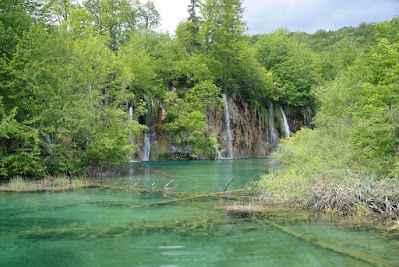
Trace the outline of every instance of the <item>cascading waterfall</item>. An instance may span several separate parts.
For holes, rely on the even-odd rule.
[[[147,103],[147,110],[148,110],[147,114],[145,118],[145,123],[148,127],[150,129],[146,131],[144,135],[143,145],[142,150],[142,161],[149,161],[150,159],[151,146],[157,143],[156,138],[156,134],[154,130],[154,125],[156,122],[156,116],[154,106],[154,102],[146,97],[144,98]]]
[[[150,159],[151,146],[155,143],[155,133],[153,130],[149,130],[145,132],[144,137],[142,153],[142,161],[149,161]]]
[[[217,145],[215,143],[214,148],[217,155],[217,159],[225,159],[221,153]]]
[[[225,93],[222,95],[224,102],[224,113],[226,126],[227,138],[228,150],[225,159],[232,159],[233,157],[233,146],[232,144],[233,140],[231,131],[230,120],[228,104],[227,100],[227,96]]]
[[[290,137],[290,130],[286,115],[283,108],[280,105],[281,117],[282,115],[282,120],[284,127],[285,135],[286,139],[289,139]]]
[[[277,145],[278,141],[278,137],[274,121],[274,112],[273,103],[271,102],[269,102],[269,133],[272,146],[274,147]]]
[[[218,156],[218,159],[225,159],[222,155],[220,151],[219,150],[216,145],[214,147],[216,152]]]
[[[147,113],[145,117],[145,124],[150,127],[156,123],[156,116],[154,107],[154,103],[152,99],[148,99],[147,97],[144,97],[144,99],[147,103]]]

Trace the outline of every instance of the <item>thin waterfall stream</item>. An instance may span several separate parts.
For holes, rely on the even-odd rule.
[[[149,161],[150,159],[151,146],[155,143],[155,133],[154,131],[150,129],[151,130],[146,131],[144,135],[143,145],[142,154],[142,161]]]
[[[290,138],[290,129],[286,115],[283,108],[280,105],[280,108],[282,119],[283,124],[284,128],[285,138],[288,139]]]
[[[155,144],[157,143],[155,129],[154,131],[154,126],[156,122],[156,111],[154,107],[154,103],[152,99],[148,99],[146,96],[145,99],[147,103],[147,113],[145,117],[145,123],[148,128],[148,130],[144,133],[142,149],[142,161],[150,161],[151,147]]]

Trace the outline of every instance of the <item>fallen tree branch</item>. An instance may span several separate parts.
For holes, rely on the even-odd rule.
[[[300,239],[309,243],[315,246],[335,252],[345,256],[351,257],[358,260],[368,263],[375,266],[393,267],[393,264],[382,257],[380,257],[377,255],[372,255],[359,252],[350,251],[348,250],[332,244],[326,243],[317,239],[312,236],[309,236],[299,233],[288,228],[273,222],[264,220],[260,223],[263,223],[269,225],[279,230],[296,238]]]

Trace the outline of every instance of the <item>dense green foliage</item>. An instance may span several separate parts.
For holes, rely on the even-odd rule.
[[[9,177],[19,175],[33,177],[60,174],[77,174],[82,171],[96,170],[101,172],[130,160],[139,147],[131,141],[136,139],[140,142],[146,129],[155,127],[171,136],[174,145],[192,148],[191,158],[206,157],[215,157],[216,140],[205,121],[208,106],[221,107],[221,93],[228,93],[258,106],[272,98],[275,92],[270,73],[255,60],[255,54],[250,47],[250,38],[244,35],[245,25],[242,19],[243,8],[241,0],[226,0],[190,1],[187,21],[180,24],[174,37],[153,30],[159,23],[159,14],[151,1],[126,0],[44,1],[22,0],[12,1],[0,0],[0,74],[1,78],[0,91],[0,176]],[[134,109],[133,119],[128,118],[128,108]],[[158,114],[158,109],[164,109],[165,115]]]
[[[273,73],[273,76],[279,92],[278,96],[279,100],[294,106],[308,106],[313,104],[313,98],[310,90],[320,82],[320,69],[319,58],[321,57],[310,49],[308,42],[301,42],[295,38],[291,37],[289,32],[285,30],[278,30],[276,32],[258,37],[255,47],[257,58],[262,65]]]
[[[313,121],[315,130],[304,129],[297,133],[291,140],[282,142],[275,155],[286,167],[283,171],[267,175],[260,183],[267,196],[273,196],[285,201],[294,201],[301,202],[316,208],[333,209],[347,213],[363,213],[378,212],[398,217],[399,186],[397,178],[399,174],[398,139],[399,100],[398,87],[399,71],[398,18],[394,18],[391,22],[369,25],[361,25],[356,29],[349,28],[334,32],[320,32],[306,38],[314,52],[331,60],[323,63],[322,69],[329,70],[322,74],[329,78],[313,90],[318,109]],[[325,41],[322,46],[318,45],[321,40]],[[297,38],[293,35],[289,38]]]
[[[292,33],[283,29],[251,38],[245,34],[246,28],[241,0],[190,0],[187,19],[178,26],[174,36],[154,31],[159,22],[159,14],[151,1],[126,0],[95,0],[75,1],[53,0],[0,0],[0,177],[10,177],[18,175],[31,177],[60,174],[76,174],[82,171],[95,170],[103,171],[123,164],[131,159],[143,138],[143,131],[154,128],[167,134],[175,146],[191,148],[190,158],[215,158],[217,141],[205,119],[209,108],[221,109],[221,94],[225,93],[249,104],[255,110],[267,110],[271,100],[283,106],[309,108],[319,111],[314,121],[315,130],[305,130],[280,148],[279,157],[294,172],[298,171],[311,182],[319,176],[328,177],[338,169],[350,170],[354,173],[366,172],[378,177],[397,174],[399,167],[398,154],[398,76],[399,72],[398,19],[388,22],[341,29],[333,32],[319,31],[314,34]],[[128,117],[129,108],[134,109],[133,119]]]
[[[1,129],[0,175],[5,176],[21,175],[26,176],[38,176],[61,173],[73,174],[83,167],[91,167],[103,169],[120,164],[129,159],[133,149],[129,142],[129,134],[139,132],[145,128],[138,125],[137,121],[129,123],[126,118],[125,103],[134,99],[133,85],[149,88],[154,70],[146,68],[145,56],[137,52],[136,57],[142,57],[135,63],[130,63],[113,51],[126,39],[127,47],[136,45],[126,38],[129,28],[125,25],[113,25],[111,21],[103,22],[108,24],[93,23],[98,16],[105,19],[108,13],[101,9],[96,11],[67,1],[1,1],[1,5],[6,7],[2,13],[2,39],[11,39],[2,47],[1,70],[1,110],[0,115]],[[124,1],[114,1],[112,8],[125,8],[118,14],[140,10],[146,7],[139,4],[131,5]],[[148,27],[154,23],[149,21],[142,22],[138,21],[133,25],[138,29],[141,23]],[[108,1],[86,1],[87,5],[95,3],[103,5],[112,3]],[[120,31],[116,33],[107,31],[107,27]],[[142,18],[146,12],[142,11],[136,18]],[[50,17],[56,19],[55,23],[49,20]],[[115,19],[121,23],[126,23],[119,19]],[[147,75],[145,79],[139,75]],[[142,64],[143,68],[136,64]]]

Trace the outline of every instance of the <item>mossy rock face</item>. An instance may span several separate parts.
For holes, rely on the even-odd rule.
[[[156,161],[160,160],[165,153],[164,149],[159,145],[157,144],[155,144],[151,146],[150,154],[149,157],[151,161]]]

